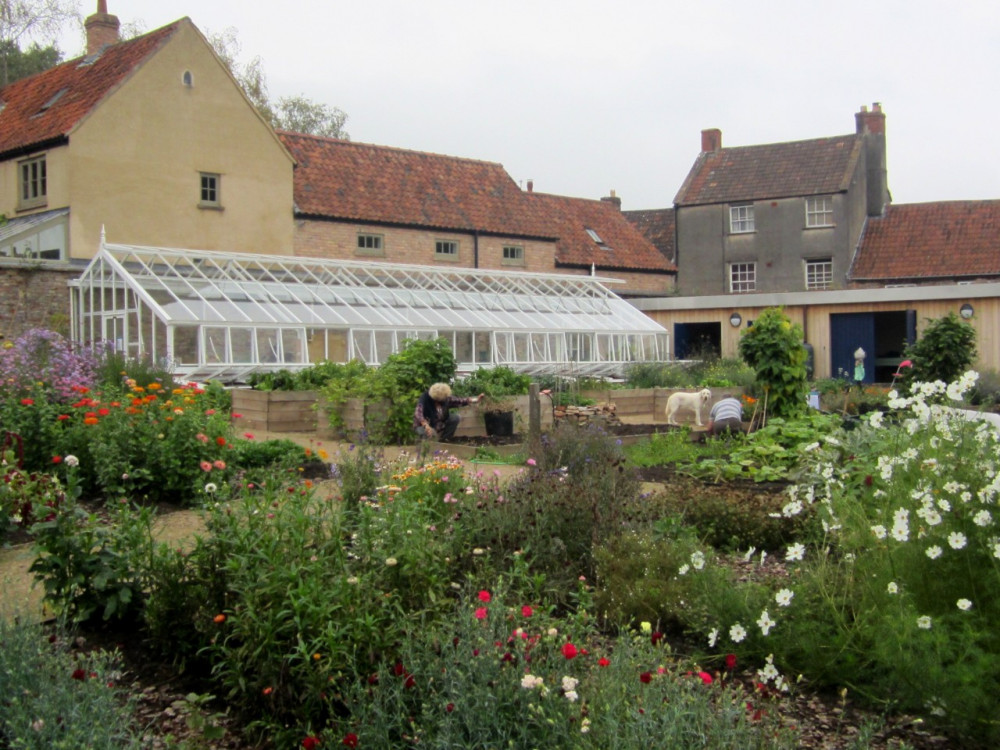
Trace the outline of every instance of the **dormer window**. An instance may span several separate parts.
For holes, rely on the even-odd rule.
[[[730,231],[732,234],[745,233],[751,233],[755,231],[755,227],[754,208],[753,204],[743,204],[741,205],[735,205],[730,207]]]

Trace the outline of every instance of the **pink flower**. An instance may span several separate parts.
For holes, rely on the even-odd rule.
[[[522,617],[531,617],[533,614],[533,608],[529,605],[524,605],[521,610]]]
[[[201,469],[206,472],[210,472],[213,468],[211,463],[204,460],[199,463]]]
[[[487,608],[483,607],[480,607],[475,610],[475,617],[481,620],[487,618]]]
[[[203,443],[207,443],[209,439],[208,436],[202,433],[198,433],[195,437],[196,437],[196,439]]]
[[[713,679],[711,675],[706,672],[702,671],[698,673],[698,675],[703,683],[707,685],[713,683]]]
[[[576,657],[579,653],[577,648],[574,644],[570,643],[565,643],[562,648],[562,653],[567,660],[572,659]]]
[[[226,467],[226,463],[220,459],[213,462],[214,467],[219,470],[224,470]]]
[[[479,600],[485,603],[489,603],[491,600],[491,596],[488,590],[481,590],[478,595]]]
[[[528,458],[526,462],[528,466],[536,466],[537,464],[536,460],[533,458]]]
[[[244,437],[249,440],[255,439],[253,434],[249,432],[244,432]],[[236,416],[238,415],[234,415],[234,417]]]

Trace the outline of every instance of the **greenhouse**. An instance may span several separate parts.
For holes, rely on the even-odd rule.
[[[667,331],[605,286],[612,278],[426,266],[103,244],[79,278],[70,283],[73,338],[90,346],[102,342],[134,358],[150,361],[190,380],[244,381],[250,372],[302,368],[320,361],[382,363],[409,339],[445,338],[451,345],[461,373],[502,364],[521,372],[597,376],[620,376],[629,362],[668,360]]]

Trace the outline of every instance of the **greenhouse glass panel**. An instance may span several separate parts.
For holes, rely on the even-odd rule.
[[[242,364],[254,362],[253,333],[253,329],[240,327],[230,329],[232,360],[233,362]]]
[[[484,365],[492,363],[493,357],[491,338],[491,334],[486,331],[476,331],[474,340],[475,352],[475,363]]]
[[[550,359],[546,346],[547,342],[547,338],[546,334],[538,333],[533,333],[531,336],[531,354],[530,358],[532,362],[546,362]]]
[[[529,362],[529,334],[515,333],[513,337],[514,339],[514,349],[513,362]]]
[[[274,329],[258,328],[256,331],[256,348],[258,361],[262,363],[276,363],[282,361],[279,350],[279,344],[278,331]]]
[[[173,330],[174,353],[174,359],[180,364],[184,365],[197,364],[199,361],[198,340],[199,328],[196,326],[178,326]]]
[[[281,334],[283,361],[287,363],[301,364],[307,361],[305,353],[303,331],[300,329],[282,329]]]
[[[512,334],[508,332],[497,332],[494,337],[496,349],[496,362],[500,364],[506,364],[512,361],[513,351]]]
[[[374,334],[375,349],[373,362],[378,363],[384,362],[396,351],[394,331],[376,330]]]
[[[227,329],[218,327],[207,327],[202,328],[205,341],[205,361],[213,364],[225,362],[229,361],[229,356],[227,344]]]

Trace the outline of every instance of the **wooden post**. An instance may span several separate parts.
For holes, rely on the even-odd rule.
[[[529,386],[529,397],[528,409],[529,413],[528,426],[528,441],[530,445],[535,445],[540,442],[541,430],[540,389],[538,383],[533,382]]]

